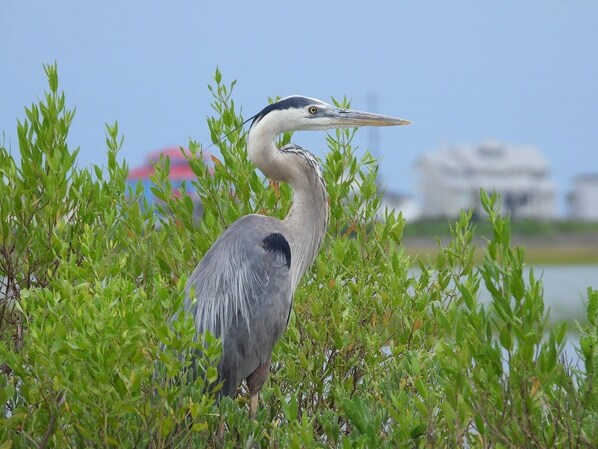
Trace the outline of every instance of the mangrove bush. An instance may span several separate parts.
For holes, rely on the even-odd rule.
[[[204,253],[227,226],[243,215],[256,212],[283,218],[293,200],[289,187],[269,182],[248,162],[240,110],[218,70],[211,85],[213,114],[207,121],[213,146],[211,164],[204,163],[202,144],[191,141],[186,155],[196,178],[191,187],[199,194],[205,212],[198,221],[190,196],[178,193],[169,181],[169,160],[162,158],[156,165],[151,189],[158,201],[154,206],[145,201],[142,187],[127,188],[127,165],[117,157],[123,140],[116,123],[106,126],[107,166],[80,167],[67,135],[74,116],[59,88],[56,65],[45,66],[50,88],[18,123],[18,148],[0,147],[0,448],[45,447],[124,447],[128,448],[213,447],[221,414],[228,427],[222,447],[341,448],[427,447],[512,448],[598,448],[598,291],[587,290],[587,320],[577,326],[579,363],[572,367],[563,354],[568,324],[548,325],[541,281],[533,270],[525,270],[525,250],[511,246],[509,220],[499,213],[496,196],[481,194],[492,232],[481,265],[473,262],[475,228],[467,211],[451,227],[451,243],[440,247],[438,255],[415,266],[400,248],[405,222],[394,210],[382,210],[375,159],[353,147],[354,129],[337,130],[326,137],[328,149],[322,165],[331,205],[330,225],[322,251],[297,290],[289,327],[275,349],[271,376],[264,389],[257,420],[248,420],[245,395],[216,404],[212,384],[220,344],[209,336],[196,340],[191,321],[179,312],[186,280]],[[193,352],[201,345],[206,375],[193,379],[187,373]],[[492,294],[489,304],[478,301],[482,285]]]

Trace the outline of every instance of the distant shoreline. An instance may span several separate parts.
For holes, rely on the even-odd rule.
[[[526,221],[512,223],[511,245],[525,248],[526,263],[537,264],[560,265],[585,264],[598,264],[598,223],[572,222],[540,222]],[[402,244],[406,253],[418,260],[437,256],[439,249],[437,241],[439,237],[443,246],[447,245],[450,240],[448,220],[434,220],[436,221],[416,222],[406,224]],[[486,246],[487,237],[493,235],[486,222],[479,222],[476,226],[474,243],[476,247],[475,261],[483,261],[483,250]]]

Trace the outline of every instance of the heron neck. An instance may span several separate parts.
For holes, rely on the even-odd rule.
[[[294,290],[307,270],[313,262],[323,242],[327,227],[329,210],[328,201],[325,185],[316,172],[311,183],[291,184],[294,192],[294,201],[284,221],[288,231],[287,238],[291,247],[292,259],[291,263],[293,290]]]
[[[328,198],[325,184],[315,163],[313,167],[299,152],[283,152],[276,147],[274,139],[270,136],[277,134],[272,130],[262,129],[261,121],[255,130],[249,133],[247,145],[249,157],[266,176],[272,179],[286,182],[292,187],[294,194],[294,201],[283,223],[287,231],[285,236],[289,242],[291,249],[291,267],[293,291],[309,267],[313,262],[323,241],[328,221]]]

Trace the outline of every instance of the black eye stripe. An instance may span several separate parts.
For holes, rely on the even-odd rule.
[[[308,112],[307,118],[316,118],[326,114],[326,110],[327,104],[319,100],[307,97],[295,96],[291,96],[278,101],[265,107],[262,111],[247,120],[246,122],[251,121],[251,128],[261,121],[265,116],[274,111],[279,111],[289,109],[296,109]]]
[[[252,118],[252,126],[261,120],[265,116],[269,113],[275,110],[283,110],[291,108],[297,108],[297,109],[306,107],[313,103],[313,100],[309,98],[298,96],[292,96],[279,101],[275,103],[271,104],[267,106],[261,111]]]

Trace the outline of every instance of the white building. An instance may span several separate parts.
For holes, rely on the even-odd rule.
[[[380,208],[378,212],[378,220],[383,221],[385,217],[386,210],[393,210],[401,213],[403,218],[408,222],[414,221],[420,218],[421,214],[419,205],[413,196],[385,190],[382,195]]]
[[[548,219],[556,217],[556,198],[555,187],[550,175],[550,167],[548,161],[534,146],[518,146],[496,142],[487,142],[479,144],[449,148],[425,155],[416,163],[421,176],[420,189],[422,202],[421,209],[422,217],[457,217],[460,210],[473,209],[475,214],[484,215],[478,192],[483,189],[489,193],[495,191],[500,194],[502,200],[501,211],[517,218],[537,218]]]
[[[580,175],[575,178],[573,190],[569,196],[569,209],[571,218],[589,221],[598,221],[598,173],[596,174]]]

